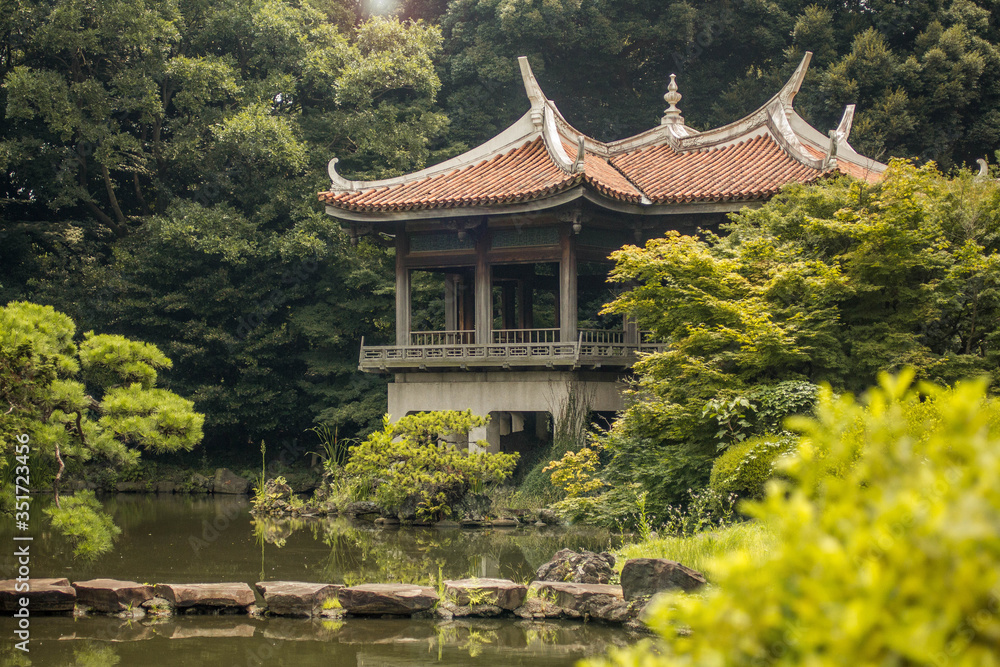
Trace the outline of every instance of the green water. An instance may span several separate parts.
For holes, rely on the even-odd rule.
[[[561,547],[603,550],[618,543],[607,531],[533,528],[474,530],[423,528],[380,529],[369,523],[341,519],[253,520],[246,497],[120,495],[108,498],[105,504],[122,530],[113,551],[91,563],[73,561],[70,545],[44,527],[40,511],[44,501],[33,503],[32,577],[65,576],[72,581],[104,577],[159,583],[280,580],[327,581],[336,583],[389,582],[433,583],[437,578],[502,577],[524,582]],[[30,665],[358,665],[571,665],[578,659],[632,639],[620,628],[571,622],[469,619],[454,622],[355,618],[337,622],[237,616],[181,616],[162,621],[124,621],[114,618],[33,617]],[[4,616],[0,622],[0,662],[13,656],[13,619]],[[2,550],[0,575],[7,578],[14,570],[13,548]],[[9,521],[0,529],[0,540],[12,545]]]

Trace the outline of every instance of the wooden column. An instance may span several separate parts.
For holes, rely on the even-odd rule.
[[[409,345],[411,322],[411,304],[410,273],[405,264],[405,258],[407,251],[407,243],[404,229],[401,224],[397,229],[395,240],[396,262],[396,346],[403,346]]]
[[[453,274],[445,274],[445,292],[444,296],[445,306],[445,330],[452,331],[459,329],[459,291],[460,276]]]
[[[477,344],[487,344],[491,343],[492,321],[492,297],[491,270],[487,258],[486,252],[487,234],[482,234],[478,240],[476,248],[477,252],[475,275],[475,327]]]
[[[637,345],[639,342],[639,335],[638,324],[636,319],[627,314],[623,316],[624,332],[624,343],[631,345]]]
[[[577,269],[575,236],[567,224],[563,229],[561,237],[561,260],[559,266],[559,297],[558,301],[560,337],[560,342],[576,342],[577,338],[578,309],[577,302]]]

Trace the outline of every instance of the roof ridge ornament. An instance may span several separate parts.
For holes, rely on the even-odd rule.
[[[585,139],[583,135],[579,135],[578,138],[578,148],[576,157],[571,167],[572,173],[579,173],[584,171],[585,155]]]
[[[676,74],[670,73],[670,81],[668,85],[668,92],[664,95],[664,99],[669,105],[661,119],[661,125],[679,124],[683,125],[684,119],[681,115],[681,110],[675,105],[682,99],[682,95],[678,91],[678,87],[675,80]]]
[[[839,142],[846,142],[849,137],[852,127],[855,110],[855,104],[846,105],[842,118],[835,131]]]
[[[540,129],[543,123],[543,108],[546,102],[546,98],[536,79],[526,56],[519,56],[518,61],[525,90],[531,104],[531,120],[536,129]]]
[[[794,97],[798,92],[802,84],[809,67],[813,53],[810,51],[806,51],[802,59],[790,78],[778,93],[778,97],[787,113],[792,111]]]
[[[331,191],[353,191],[357,189],[357,182],[346,179],[337,173],[336,168],[339,159],[335,157],[328,162],[328,173],[331,180]]]

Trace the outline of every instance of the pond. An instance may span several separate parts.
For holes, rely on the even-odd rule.
[[[251,518],[245,496],[121,495],[106,498],[105,506],[122,530],[113,551],[92,562],[73,561],[70,544],[43,526],[40,498],[33,503],[32,577],[68,577],[71,581],[105,577],[152,583],[255,582],[263,580],[329,581],[334,583],[397,582],[432,584],[440,578],[500,577],[524,582],[561,547],[602,551],[619,545],[617,538],[607,531],[577,528],[455,529],[421,528],[385,528],[341,518],[265,520]],[[620,628],[571,622],[471,619],[447,623],[435,620],[353,618],[342,621],[268,618],[183,616],[156,622],[149,620],[127,622],[114,618],[39,617],[32,619],[31,665],[223,664],[228,665],[457,665],[478,664],[569,666],[579,659],[633,639]],[[0,556],[4,574],[16,570],[11,548]],[[11,638],[14,619],[0,618],[0,633]],[[12,527],[5,521],[0,536],[9,545]],[[9,655],[13,641],[3,641],[3,653]]]

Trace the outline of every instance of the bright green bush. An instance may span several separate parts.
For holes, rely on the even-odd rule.
[[[795,437],[770,435],[764,435],[748,439],[733,445],[715,460],[710,477],[709,488],[719,496],[725,497],[731,494],[742,499],[763,499],[766,482],[772,476],[775,464],[781,455],[791,450],[797,441]]]
[[[387,509],[405,514],[407,506],[413,506],[416,516],[423,519],[439,519],[452,514],[454,508],[470,491],[482,493],[486,485],[499,483],[508,477],[516,466],[517,454],[473,452],[457,447],[452,443],[464,440],[473,427],[485,425],[489,419],[475,416],[469,410],[430,412],[406,416],[393,424],[385,417],[383,429],[372,433],[364,442],[350,449],[350,459],[344,470],[360,483],[370,479],[375,502]]]
[[[897,666],[922,665],[985,666],[1000,664],[1000,459],[1000,402],[986,397],[985,382],[964,383],[951,390],[921,385],[922,398],[908,389],[913,376],[907,372],[897,380],[884,375],[863,406],[848,395],[835,400],[830,391],[823,391],[815,419],[799,419],[791,425],[804,434],[801,445],[781,471],[791,479],[770,481],[765,500],[747,507],[774,538],[772,549],[761,561],[738,550],[711,563],[714,586],[697,596],[675,594],[659,599],[650,610],[649,624],[664,641],[659,652],[647,644],[619,651],[591,665],[780,665],[784,666],[869,665]],[[859,424],[863,446],[857,448]]]

